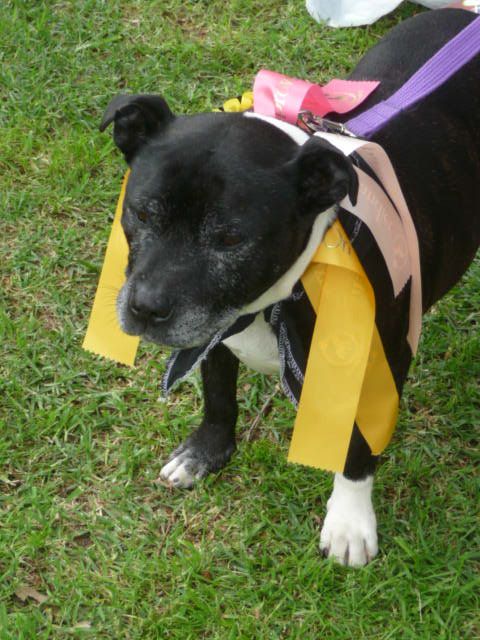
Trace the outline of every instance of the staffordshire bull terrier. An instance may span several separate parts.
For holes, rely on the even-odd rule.
[[[114,140],[131,169],[121,220],[130,249],[126,281],[117,298],[118,317],[124,332],[181,350],[169,366],[168,377],[176,367],[182,376],[200,362],[204,394],[204,417],[198,429],[175,450],[160,475],[176,487],[190,487],[198,479],[225,466],[234,451],[237,414],[236,387],[239,359],[260,372],[277,374],[293,337],[278,337],[288,323],[278,319],[290,313],[290,305],[297,304],[295,322],[301,339],[304,325],[311,326],[313,314],[299,281],[331,222],[339,217],[375,288],[377,309],[376,321],[399,395],[413,354],[407,344],[409,286],[395,299],[386,279],[383,259],[367,230],[337,205],[348,194],[353,201],[357,188],[354,156],[346,156],[326,141],[316,136],[299,145],[295,127],[248,114],[213,113],[176,117],[163,98],[152,94],[114,97],[105,113],[100,130],[114,122]],[[424,313],[457,282],[473,260],[480,241],[480,56],[476,56],[433,93],[394,118],[370,138],[386,150],[396,171],[417,230],[420,252]],[[371,497],[376,458],[355,424],[344,471],[336,474],[321,535],[322,553],[350,566],[362,566],[377,554],[376,520]],[[476,16],[459,9],[423,13],[400,24],[368,52],[351,74],[350,79],[382,81],[378,89],[348,117],[355,116],[393,94],[411,75]]]

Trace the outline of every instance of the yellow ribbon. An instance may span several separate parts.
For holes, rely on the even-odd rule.
[[[355,419],[373,454],[379,454],[389,442],[396,422],[398,406],[398,395],[375,323],[375,299],[371,285],[340,223],[336,221],[326,234],[313,259],[302,278],[302,282],[317,316],[310,348],[305,377],[288,457],[289,461],[338,472],[343,472]]]
[[[139,343],[139,338],[125,334],[119,327],[116,310],[116,297],[125,280],[125,271],[128,259],[128,245],[121,224],[121,218],[126,187],[129,172],[127,172],[123,180],[121,190],[100,276],[86,334],[82,345],[84,349],[127,365],[133,366]]]
[[[336,221],[327,233],[302,278],[302,282],[317,315],[297,416],[288,457],[289,461],[338,472],[343,471],[355,421],[374,454],[381,453],[390,440],[396,423],[399,398],[375,323],[375,300],[371,285],[340,223]],[[128,258],[128,248],[121,224],[121,218],[128,171],[123,182],[83,348],[132,367],[140,339],[123,333],[118,323],[115,307],[116,296],[125,280],[124,274]],[[252,92],[246,92],[241,99],[228,100],[224,105],[224,111],[241,111],[251,108],[253,100]]]

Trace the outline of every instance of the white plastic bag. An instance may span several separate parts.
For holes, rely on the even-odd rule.
[[[410,0],[413,2],[422,5],[431,9],[437,9],[445,7],[452,3],[450,0],[446,2],[445,0]]]
[[[333,27],[340,27],[357,26],[371,24],[384,15],[395,9],[403,0],[306,0],[306,7],[311,16],[319,22],[326,22],[327,25]],[[426,6],[432,9],[436,8],[440,8],[451,4],[452,0],[413,0],[418,4]]]

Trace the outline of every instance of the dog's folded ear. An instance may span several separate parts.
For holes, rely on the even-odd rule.
[[[165,100],[161,96],[137,94],[139,95],[119,95],[112,99],[105,111],[99,128],[102,132],[114,121],[114,142],[123,153],[127,161],[130,162],[140,147],[154,134],[167,124],[174,117]]]
[[[356,204],[358,189],[358,178],[350,159],[335,147],[322,138],[314,136],[300,147],[294,159],[289,162],[289,167],[293,174],[300,200],[302,211],[308,214],[317,214],[340,202],[345,196],[349,196],[352,204]]]

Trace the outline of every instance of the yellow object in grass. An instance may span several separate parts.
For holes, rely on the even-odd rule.
[[[253,92],[248,91],[242,94],[241,98],[235,98],[227,100],[223,105],[223,110],[226,112],[242,112],[253,108]]]

